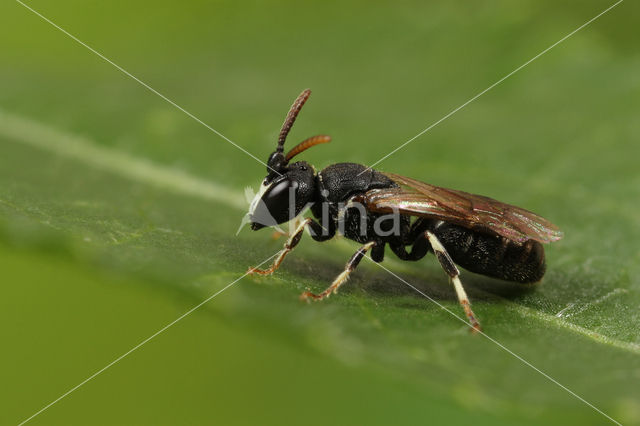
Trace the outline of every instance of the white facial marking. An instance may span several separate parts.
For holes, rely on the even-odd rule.
[[[253,215],[258,204],[262,198],[262,197],[266,192],[273,184],[273,182],[269,184],[266,184],[263,182],[260,187],[258,192],[254,197],[250,204],[248,215]]]
[[[251,187],[245,187],[245,198],[250,205],[247,213],[243,217],[240,225],[236,233],[237,236],[241,230],[246,224],[251,223],[251,217],[254,213],[256,208],[261,200],[262,197],[265,193],[272,185],[273,183],[266,185],[263,180],[258,192],[255,196]]]

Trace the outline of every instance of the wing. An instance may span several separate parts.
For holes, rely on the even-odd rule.
[[[450,189],[442,188],[396,174],[383,173],[401,187],[369,190],[359,199],[370,211],[385,212],[398,211],[403,214],[438,219],[466,227],[496,234],[516,242],[522,243],[530,239],[544,244],[561,239],[563,234],[556,226],[547,220],[527,210],[501,202],[491,198]]]

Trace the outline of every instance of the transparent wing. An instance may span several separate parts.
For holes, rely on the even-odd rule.
[[[522,243],[530,239],[543,243],[547,243],[561,239],[564,235],[556,226],[547,220],[527,210],[501,202],[491,198],[436,186],[396,174],[383,173],[401,186],[396,188],[376,189],[366,192],[361,200],[369,210],[380,212],[391,212],[395,210],[409,215],[433,218],[457,224],[465,227],[494,233],[510,240]]]

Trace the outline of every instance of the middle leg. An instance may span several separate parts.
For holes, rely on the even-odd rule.
[[[303,300],[313,299],[318,301],[328,297],[333,293],[337,293],[338,288],[348,280],[350,274],[358,265],[368,250],[375,246],[376,242],[368,242],[357,250],[346,265],[344,271],[336,277],[330,286],[321,293],[319,294],[315,294],[309,291],[303,292],[300,297]]]

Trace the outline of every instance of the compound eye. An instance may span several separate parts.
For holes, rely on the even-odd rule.
[[[283,215],[288,215],[289,204],[296,201],[289,199],[290,193],[295,191],[290,191],[290,188],[297,186],[297,184],[287,179],[275,184],[263,197],[263,201],[274,218],[278,218]]]

